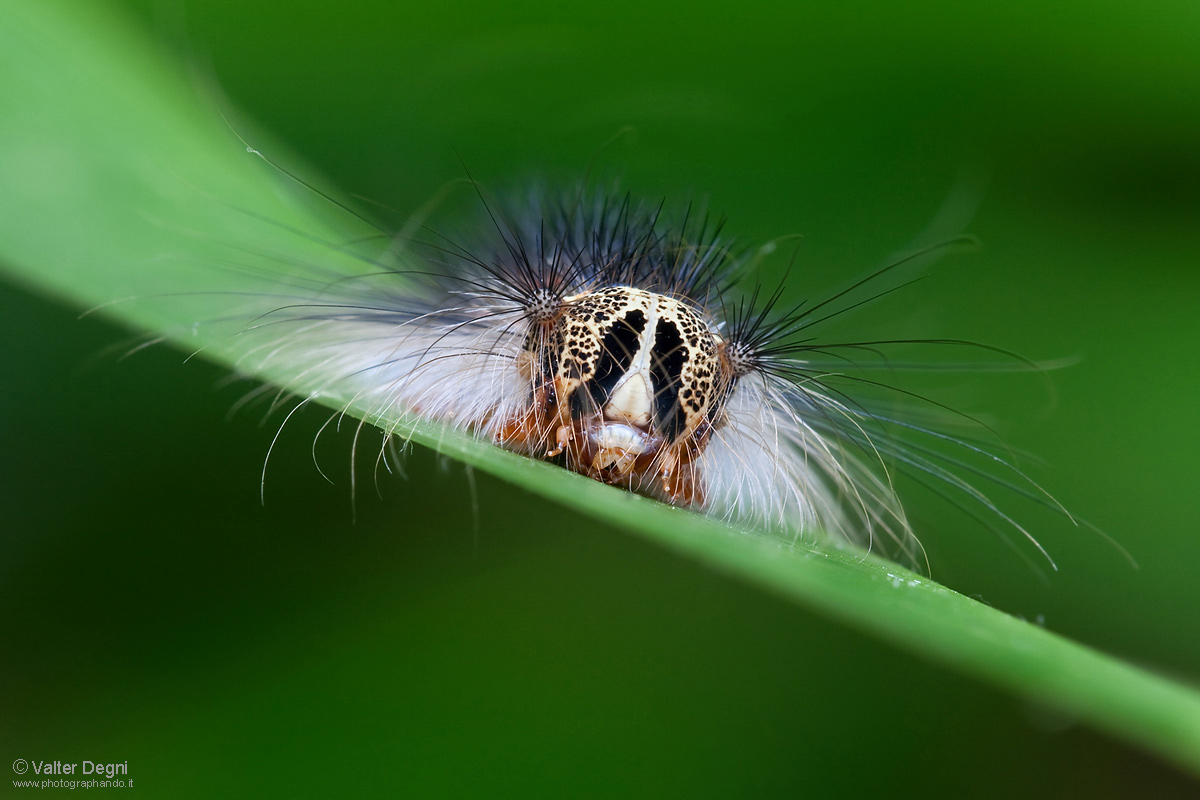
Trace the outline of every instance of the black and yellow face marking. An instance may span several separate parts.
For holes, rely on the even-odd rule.
[[[559,402],[568,402],[573,418],[600,414],[605,421],[627,425],[663,438],[668,444],[686,437],[714,415],[723,392],[717,337],[693,309],[673,297],[627,287],[613,287],[569,298],[564,314],[552,333],[548,366],[559,389]]]

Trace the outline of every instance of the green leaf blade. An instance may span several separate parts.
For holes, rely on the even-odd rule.
[[[352,253],[338,253],[323,245],[354,227],[337,211],[305,201],[286,180],[241,146],[220,118],[202,103],[164,58],[97,6],[47,2],[14,2],[0,8],[0,256],[10,277],[85,308],[105,304],[105,313],[232,367],[258,364],[257,375],[303,396],[318,388],[284,364],[263,364],[250,357],[245,341],[194,324],[255,308],[257,293],[288,269],[269,256],[284,251],[296,262],[333,259],[333,268],[359,270]],[[903,568],[854,552],[813,549],[732,529],[714,520],[665,506],[504,451],[430,423],[370,418],[372,409],[350,401],[349,413],[398,430],[415,441],[489,472],[541,496],[597,517],[935,662],[1060,708],[1193,771],[1200,772],[1200,695],[1193,689],[1134,667],[999,612]],[[239,269],[248,263],[261,272],[257,277]]]

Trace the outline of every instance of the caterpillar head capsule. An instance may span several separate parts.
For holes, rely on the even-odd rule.
[[[568,468],[599,480],[655,494],[679,505],[703,505],[703,494],[693,466],[721,415],[722,401],[731,387],[733,374],[721,356],[721,340],[698,310],[682,300],[636,287],[614,286],[565,298],[558,316],[541,322],[525,342],[521,369],[533,387],[529,411],[501,430],[499,440],[505,444],[542,452],[547,458],[563,455]]]

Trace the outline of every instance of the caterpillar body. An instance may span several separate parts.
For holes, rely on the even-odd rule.
[[[1013,464],[982,446],[897,410],[913,394],[865,376],[867,370],[895,366],[881,351],[910,341],[837,341],[817,336],[822,323],[897,289],[876,290],[883,276],[946,247],[946,242],[902,257],[827,298],[781,309],[787,280],[773,291],[746,287],[757,263],[749,250],[735,248],[708,216],[686,210],[672,223],[660,205],[645,204],[613,191],[579,189],[549,198],[540,192],[512,204],[483,199],[486,212],[469,243],[437,234],[420,249],[405,241],[404,258],[372,257],[366,274],[327,275],[252,326],[268,333],[257,354],[294,365],[316,389],[309,398],[351,397],[379,420],[410,414],[459,426],[507,449],[549,461],[596,480],[761,530],[871,544],[888,539],[914,564],[923,556],[893,485],[891,468],[899,466],[939,492],[976,505],[1041,546],[963,472],[1061,509]],[[924,344],[983,347],[955,340],[920,340]]]

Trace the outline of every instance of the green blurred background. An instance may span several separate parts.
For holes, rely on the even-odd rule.
[[[313,469],[310,446],[323,414],[299,418],[273,454],[265,508],[258,503],[258,475],[274,429],[253,412],[225,418],[248,385],[220,386],[224,371],[160,348],[120,361],[104,352],[128,332],[8,287],[0,288],[0,453],[4,557],[0,564],[0,750],[28,757],[124,761],[145,796],[570,795],[737,796],[868,794],[947,796],[1189,796],[1196,788],[1169,768],[1051,713],[915,659],[479,474],[477,516],[472,514],[464,470],[416,449],[406,464],[408,480],[383,479],[380,497],[363,491],[353,520],[346,478],[350,436],[323,438],[321,462],[339,483],[329,487]],[[650,197],[704,197],[746,241],[803,233],[796,296],[829,290],[860,274],[923,230],[965,174],[988,177],[972,224],[984,251],[935,265],[928,279],[853,321],[873,335],[968,337],[1042,359],[1080,355],[1080,364],[1054,373],[1056,402],[1029,375],[963,379],[945,388],[956,405],[993,417],[1007,442],[1045,460],[1031,470],[1059,499],[1127,546],[1142,566],[1133,571],[1101,537],[1030,510],[1031,526],[1061,567],[1046,581],[987,530],[916,488],[909,504],[939,582],[1055,631],[1192,683],[1200,674],[1200,537],[1195,536],[1200,252],[1200,10],[1193,4],[1031,4],[967,10],[955,4],[675,5],[442,4],[127,0],[122,13],[217,80],[233,105],[341,189],[409,212],[465,171],[498,188],[525,179],[571,180],[624,125],[635,129],[597,157],[599,171]]]

